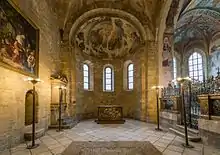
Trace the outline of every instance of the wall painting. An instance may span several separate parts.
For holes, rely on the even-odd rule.
[[[38,48],[38,44],[39,32],[36,26],[27,18],[25,18],[12,2],[6,0],[2,0],[0,3],[0,65],[4,67],[28,76],[37,77],[38,75],[38,65],[39,61],[38,56],[39,52]]]

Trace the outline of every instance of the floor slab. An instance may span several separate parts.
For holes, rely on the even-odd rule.
[[[186,141],[181,137],[179,137],[167,131],[155,131],[155,124],[145,123],[140,121],[134,120],[126,120],[125,124],[97,124],[92,120],[83,121],[77,124],[74,128],[65,130],[61,132],[56,132],[56,130],[48,130],[45,135],[35,142],[40,144],[40,147],[34,150],[29,150],[25,148],[31,142],[24,143],[19,145],[4,152],[0,153],[0,155],[31,155],[35,154],[44,155],[42,154],[48,155],[50,154],[55,155],[59,155],[74,141],[148,141],[152,143],[155,147],[165,155],[193,155],[220,155],[220,150],[204,145],[201,143],[189,143],[195,147],[192,149],[186,149],[181,145]]]

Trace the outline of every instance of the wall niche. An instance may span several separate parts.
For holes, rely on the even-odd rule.
[[[32,90],[28,90],[25,97],[25,125],[28,126],[26,125],[30,125],[32,124],[33,114],[33,90],[31,89]],[[35,112],[35,123],[38,123],[38,113],[39,109],[38,96],[37,92],[35,90],[35,107],[36,105]]]

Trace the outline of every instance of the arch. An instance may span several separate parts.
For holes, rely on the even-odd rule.
[[[217,10],[207,7],[194,7],[196,8],[192,8],[185,11],[185,12],[181,14],[179,19],[182,19],[182,17],[184,21],[185,19],[183,18],[189,18],[187,17],[195,15],[197,16],[206,15],[213,19],[217,20],[220,19],[220,14]]]
[[[33,89],[29,90],[26,92],[25,99],[25,125],[28,126],[26,125],[30,125],[32,124],[33,114],[33,90],[31,90]],[[35,123],[38,123],[38,114],[39,110],[38,106],[39,108],[38,98],[38,94],[35,90],[35,107],[36,105],[35,111],[36,109],[35,114],[36,114],[35,117]]]
[[[187,44],[185,44],[185,46],[183,50],[184,53],[186,53],[190,51],[194,48],[200,49],[200,51],[204,51],[200,53],[202,54],[206,54],[207,52],[205,51],[208,51],[207,47],[207,43],[203,40],[193,40],[191,41]],[[188,54],[190,54],[189,52]]]
[[[204,77],[203,73],[204,75],[203,68],[202,56],[199,52],[195,51],[190,55],[190,56],[188,60],[188,68],[189,72],[188,73],[190,78],[192,78],[194,80],[202,81],[204,80],[203,77]]]
[[[149,32],[146,32],[145,29],[139,20],[134,16],[124,11],[116,9],[104,8],[97,8],[99,9],[94,9],[87,12],[86,12],[77,19],[72,26],[70,30],[69,37],[70,44],[71,46],[73,44],[72,40],[74,37],[78,29],[83,23],[89,19],[100,16],[104,16],[108,15],[118,17],[124,19],[128,21],[135,26],[141,35],[141,38],[143,42],[147,42],[145,41],[150,40],[153,38],[153,33],[149,30],[149,26],[148,29]]]
[[[83,62],[83,86],[84,90],[90,91],[94,90],[94,76],[93,71],[94,73],[93,64],[92,65],[91,61],[87,60]]]
[[[133,86],[134,88],[134,65],[132,61],[130,60],[128,60],[124,62],[123,73],[123,86],[124,90],[132,90],[134,89]],[[130,71],[131,72],[130,75],[130,79],[133,80],[132,82],[129,81],[129,66],[132,65],[133,65],[132,71]],[[131,83],[130,86],[131,86],[130,89],[129,88],[129,83]]]
[[[202,73],[203,77],[203,80],[205,80],[207,76],[207,67],[204,66],[207,66],[207,58],[206,54],[202,49],[195,47],[193,48],[192,48],[188,51],[186,53],[184,59],[183,57],[184,63],[184,68],[183,70],[185,71],[184,76],[190,76],[189,73],[190,69],[189,71],[189,64],[188,60],[189,60],[191,55],[194,53],[199,53],[197,54],[201,55],[203,67],[203,75]]]
[[[127,77],[128,75],[127,80],[127,85],[128,87],[127,86],[128,90],[133,90],[134,84],[134,64],[132,63],[130,63],[127,68]]]
[[[108,92],[113,92],[114,90],[114,67],[110,64],[106,64],[105,66],[104,64],[103,71],[103,91]]]
[[[214,43],[218,41],[219,43],[220,36],[220,32],[216,32],[212,37],[212,42],[210,43],[214,44],[216,44]],[[212,46],[212,45],[211,44],[211,46]]]
[[[178,74],[177,73],[177,59],[174,55],[173,60],[173,80],[176,81],[177,79]]]
[[[85,62],[83,65],[83,86],[84,90],[89,90],[90,86],[90,79],[89,81],[90,77],[90,68]]]

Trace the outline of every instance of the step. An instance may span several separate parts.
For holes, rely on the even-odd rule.
[[[70,129],[74,127],[77,123],[78,122],[74,121],[73,122],[66,124],[62,124],[61,127],[63,129]],[[58,129],[59,127],[59,125],[57,124],[53,124],[55,125],[51,125],[50,124],[49,129]]]
[[[188,139],[193,142],[200,142],[201,141],[201,137],[197,135],[189,133],[188,134]],[[181,137],[184,137],[185,139],[185,134],[184,130],[181,130],[173,128],[169,128],[170,131]]]
[[[194,134],[199,135],[199,130],[194,129],[190,128],[187,127],[187,131],[190,133]],[[185,126],[183,125],[176,125],[177,129],[179,128],[183,130],[185,130]]]
[[[36,129],[35,132],[35,139],[37,139],[45,135],[45,129],[43,128],[39,129]],[[25,132],[24,135],[24,139],[28,141],[32,140],[32,129],[31,131]]]

